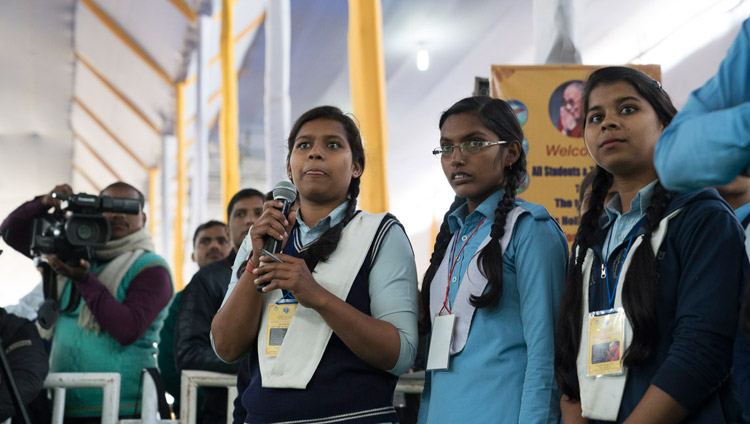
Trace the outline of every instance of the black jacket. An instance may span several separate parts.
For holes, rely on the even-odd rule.
[[[44,381],[49,371],[48,356],[44,348],[42,341],[34,324],[26,319],[8,313],[0,307],[0,337],[2,337],[2,347],[10,367],[10,371],[25,405],[29,404],[38,394],[42,390]],[[13,404],[13,400],[7,382],[2,374],[0,374],[0,422],[16,413]]]
[[[226,294],[231,277],[231,269],[236,254],[232,252],[227,258],[204,266],[194,276],[182,292],[175,328],[175,339],[174,344],[176,364],[179,373],[182,369],[210,371],[233,374],[237,374],[240,363],[228,364],[218,358],[212,348],[209,335],[213,318],[219,309]],[[206,388],[202,408],[203,423],[226,422],[227,391],[222,388]]]

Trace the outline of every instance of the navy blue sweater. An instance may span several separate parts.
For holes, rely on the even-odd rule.
[[[643,363],[630,367],[627,381],[618,416],[618,422],[624,421],[632,412],[652,384],[664,391],[690,412],[689,418],[684,422],[720,424],[734,420],[739,410],[739,405],[730,389],[729,378],[732,361],[733,342],[736,332],[742,282],[750,278],[750,266],[744,250],[744,233],[731,209],[718,195],[714,189],[676,195],[671,200],[664,217],[683,207],[679,214],[670,220],[666,235],[657,253],[658,292],[657,297],[657,322],[658,342],[653,355]],[[595,254],[590,283],[589,312],[608,308],[608,289],[599,272],[606,232],[600,231],[598,242],[592,248]],[[618,274],[626,241],[613,250],[607,265],[614,275]]]

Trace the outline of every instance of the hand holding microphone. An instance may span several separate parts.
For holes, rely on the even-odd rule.
[[[279,254],[282,250],[287,229],[284,224],[288,217],[292,206],[297,196],[297,191],[294,185],[289,181],[281,181],[275,187],[273,191],[274,200],[281,203],[280,208],[274,207],[266,207],[263,215],[255,224],[251,230],[251,238],[253,246],[253,258],[257,263],[259,256],[266,255],[276,259],[275,254]],[[261,291],[268,283],[257,285],[257,290]]]

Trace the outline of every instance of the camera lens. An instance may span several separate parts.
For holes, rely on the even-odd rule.
[[[81,225],[81,226],[77,228],[76,233],[79,238],[84,241],[85,241],[89,240],[92,236],[94,232],[92,228],[88,225]]]

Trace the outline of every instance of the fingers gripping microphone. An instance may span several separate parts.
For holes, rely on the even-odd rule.
[[[273,196],[274,200],[282,202],[282,206],[281,211],[285,217],[288,217],[291,207],[295,200],[298,192],[292,182],[288,181],[281,181],[273,188]],[[266,255],[273,257],[282,250],[282,241],[267,235],[265,238],[264,246],[261,252]],[[266,283],[256,286],[258,291],[270,283]]]

